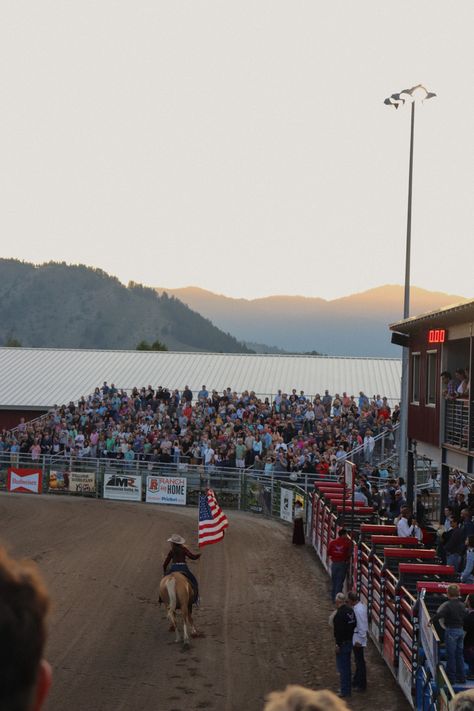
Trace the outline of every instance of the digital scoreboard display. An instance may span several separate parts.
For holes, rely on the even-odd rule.
[[[431,329],[428,333],[428,343],[433,344],[444,343],[445,341],[446,329]]]

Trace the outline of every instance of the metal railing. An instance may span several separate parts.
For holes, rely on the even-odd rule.
[[[374,437],[375,442],[372,450],[370,450],[363,444],[359,445],[348,453],[347,459],[358,465],[362,464],[366,462],[378,466],[383,464],[392,459],[398,450],[399,432],[399,422],[390,429],[386,429]]]
[[[468,400],[446,400],[445,405],[445,417],[444,440],[445,443],[459,448],[467,450],[469,442],[469,404]]]
[[[299,481],[292,480],[293,475],[280,472],[269,474],[248,469],[228,468],[180,463],[171,464],[140,461],[126,462],[114,459],[99,459],[43,455],[38,459],[30,456],[7,453],[0,455],[0,489],[6,489],[9,468],[35,470],[41,474],[41,493],[102,498],[104,494],[104,480],[108,474],[126,478],[131,476],[140,477],[141,496],[138,500],[146,501],[147,476],[186,478],[187,504],[197,504],[199,493],[208,488],[215,489],[223,508],[237,509],[280,518],[281,487],[293,490],[295,499],[298,493],[308,512],[307,502],[312,484],[307,475],[299,477]],[[86,485],[76,485],[82,478]],[[69,483],[74,479],[74,487]]]

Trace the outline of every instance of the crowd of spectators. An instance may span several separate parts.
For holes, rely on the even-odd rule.
[[[208,391],[205,385],[196,395],[186,386],[182,392],[164,387],[141,387],[128,392],[105,383],[92,394],[66,406],[55,407],[48,415],[32,423],[21,422],[15,430],[3,433],[0,439],[0,455],[8,455],[13,464],[21,454],[39,461],[43,455],[63,455],[81,458],[93,457],[123,460],[132,466],[137,459],[148,463],[179,464],[184,462],[212,467],[252,467],[258,470],[281,472],[334,473],[338,463],[357,447],[363,451],[363,460],[371,464],[375,443],[374,437],[385,429],[388,442],[393,442],[393,427],[399,416],[399,405],[392,410],[386,397],[374,396],[370,399],[361,391],[358,397],[325,393],[311,398],[294,388],[289,395],[279,390],[273,398],[261,398],[251,391],[237,393],[228,388],[224,392]]]

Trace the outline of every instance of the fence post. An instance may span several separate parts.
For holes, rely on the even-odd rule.
[[[270,516],[273,517],[274,494],[274,473],[272,469],[271,476],[271,492],[270,511]]]
[[[42,488],[41,486],[42,492],[45,490],[46,486],[46,458],[45,454],[43,454],[42,461]]]
[[[97,458],[96,461],[95,485],[95,492],[96,498],[99,498],[99,487],[100,467],[100,459]]]

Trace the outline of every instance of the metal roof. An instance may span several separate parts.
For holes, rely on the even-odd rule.
[[[215,389],[221,391],[228,387],[240,393],[244,390],[253,390],[260,396],[273,395],[280,389],[289,393],[293,387],[310,395],[329,389],[331,394],[345,392],[356,397],[361,390],[369,396],[379,394],[398,401],[400,392],[401,363],[399,359],[378,358],[199,353],[17,348],[4,348],[0,349],[0,409],[49,408],[56,404],[64,404],[91,393],[105,381],[127,390],[148,385],[182,389],[187,385],[197,393],[205,383],[209,391]]]
[[[390,329],[399,332],[412,332],[416,330],[426,322],[436,320],[442,325],[448,326],[463,323],[468,323],[474,319],[474,300],[469,301],[447,306],[436,310],[413,316],[390,325]]]

